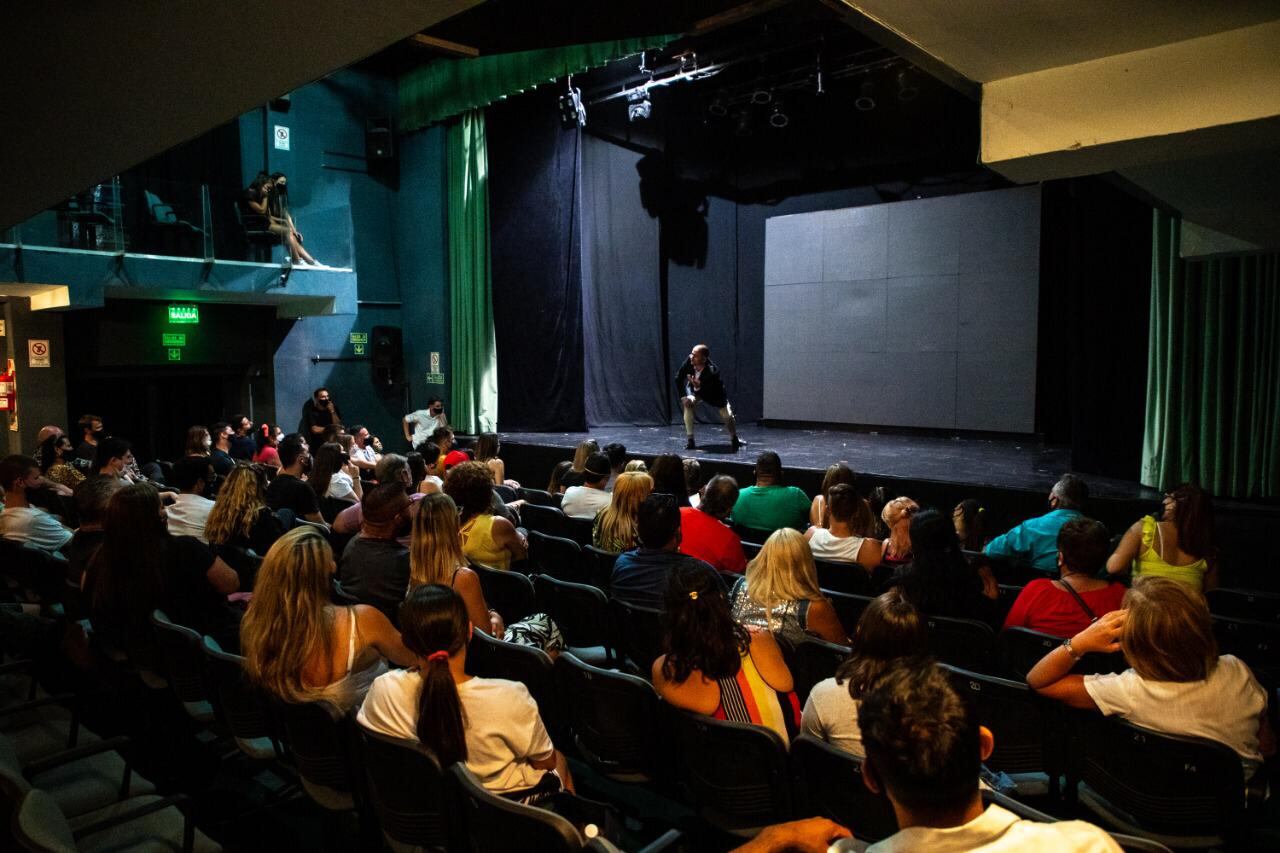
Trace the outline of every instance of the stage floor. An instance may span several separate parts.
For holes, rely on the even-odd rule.
[[[739,425],[739,435],[748,445],[735,454],[722,426],[698,425],[698,450],[686,451],[682,425],[643,427],[627,426],[599,427],[586,432],[546,433],[503,432],[503,442],[548,447],[571,448],[588,436],[601,444],[621,442],[631,455],[645,455],[671,451],[683,456],[751,465],[757,453],[771,449],[780,455],[784,467],[821,471],[834,462],[846,461],[855,472],[887,477],[1002,488],[1047,491],[1070,466],[1070,448],[1048,446],[1033,440],[958,438],[814,429]],[[1094,497],[1159,500],[1159,492],[1133,482],[1084,474]]]

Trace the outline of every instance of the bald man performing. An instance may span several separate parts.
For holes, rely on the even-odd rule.
[[[686,449],[696,449],[696,444],[694,436],[695,410],[698,402],[703,402],[717,409],[730,435],[732,447],[735,451],[745,445],[737,436],[735,419],[718,369],[710,359],[710,349],[704,344],[697,344],[680,368],[675,381],[677,393],[681,400],[687,441]]]

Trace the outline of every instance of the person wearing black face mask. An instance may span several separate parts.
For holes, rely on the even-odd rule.
[[[411,500],[402,482],[382,483],[368,490],[361,502],[362,521],[359,535],[349,543],[341,556],[338,573],[343,590],[356,598],[361,603],[376,607],[397,625],[399,604],[403,602],[410,575],[409,551],[397,538],[409,532]]]
[[[431,439],[432,434],[436,429],[449,426],[442,399],[436,397],[432,397],[428,400],[426,408],[415,411],[405,416],[402,423],[404,437],[411,447],[415,447]]]
[[[97,452],[97,445],[100,440],[107,437],[101,416],[93,414],[84,414],[78,421],[78,426],[82,432],[82,441],[75,451],[76,464],[78,468],[87,469],[94,459]]]
[[[39,465],[33,458],[19,455],[13,455],[0,460],[0,486],[4,491],[4,510],[0,515],[0,534],[4,539],[51,552],[60,550],[72,537],[72,531],[61,524],[55,516],[30,504],[28,494],[38,488],[41,480]]]
[[[311,458],[305,437],[297,433],[286,436],[279,444],[277,450],[281,465],[280,471],[267,488],[266,499],[268,505],[273,511],[288,510],[297,518],[324,525],[316,493],[303,479],[311,466]]]

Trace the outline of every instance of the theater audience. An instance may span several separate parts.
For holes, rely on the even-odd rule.
[[[245,673],[271,695],[290,702],[323,701],[340,715],[359,705],[374,679],[386,671],[386,659],[399,666],[412,666],[416,659],[402,644],[400,634],[378,609],[362,604],[340,607],[330,604],[331,581],[335,568],[331,549],[321,533],[313,528],[301,527],[287,532],[267,553],[258,574],[255,591],[241,625],[240,634]]]
[[[229,453],[234,460],[241,461],[251,461],[256,452],[256,444],[252,433],[253,427],[252,421],[242,413],[231,416],[230,423],[232,430]]]
[[[360,533],[348,543],[339,560],[339,577],[343,590],[361,602],[378,608],[393,624],[396,620],[396,612],[409,583],[410,573],[409,551],[398,540],[410,523],[409,512],[411,501],[402,484],[393,482],[371,487],[361,503],[362,517]]]
[[[415,485],[410,487],[414,492],[420,491],[416,486],[421,484],[427,476],[427,467],[423,455],[416,450],[405,453],[405,460],[410,472],[410,482]]]
[[[356,425],[351,428],[351,433],[353,445],[349,452],[350,461],[359,471],[362,477],[371,475],[382,454],[376,453],[370,443],[371,436],[366,426]]]
[[[747,564],[745,575],[734,584],[730,592],[730,603],[734,619],[743,625],[769,631],[794,647],[808,634],[830,642],[846,644],[848,636],[830,602],[820,591],[813,559],[802,535],[791,528],[781,528],[769,536],[758,555]]]
[[[231,446],[232,428],[228,423],[220,422],[214,424],[209,428],[212,440],[212,446],[210,452],[210,459],[218,476],[225,477],[234,466],[236,460],[230,455]]]
[[[1158,522],[1152,515],[1145,516],[1128,529],[1106,564],[1108,573],[1117,574],[1132,570],[1134,577],[1146,575],[1172,578],[1200,591],[1217,587],[1217,567],[1212,540],[1213,530],[1213,510],[1211,497],[1203,489],[1191,484],[1182,484],[1163,496],[1163,516]]]
[[[565,492],[560,507],[565,515],[573,518],[594,519],[597,513],[610,505],[610,494],[603,489],[611,472],[608,457],[601,453],[594,453],[586,460],[584,469],[581,475],[582,484],[568,487]]]
[[[1080,632],[1096,619],[1109,612],[1119,609],[1126,590],[1122,585],[1101,580],[1095,577],[1102,568],[1110,551],[1110,539],[1105,527],[1099,521],[1080,517],[1064,524],[1057,535],[1059,575],[1057,580],[1038,578],[1027,583],[1014,602],[1004,622],[1004,628],[1021,627],[1066,638]]]
[[[495,432],[483,432],[477,438],[475,448],[475,461],[483,462],[490,470],[493,478],[494,485],[508,485],[514,488],[519,488],[519,484],[514,481],[507,481],[505,474],[505,464],[498,454],[501,449],[499,437]]]
[[[0,514],[0,538],[53,553],[61,549],[72,539],[72,532],[53,515],[43,509],[33,506],[28,499],[28,490],[35,490],[40,485],[40,472],[38,464],[34,458],[18,455],[11,455],[0,461],[0,486],[4,491],[4,506]]]
[[[567,487],[563,481],[566,475],[571,473],[572,462],[566,460],[557,463],[553,468],[547,487],[547,492],[553,495],[563,494]]]
[[[701,478],[701,467],[699,461],[694,458],[686,458],[682,460],[684,479],[684,493],[688,500],[691,507],[696,507],[701,499],[700,490],[703,484]]]
[[[416,484],[415,492],[425,494],[437,494],[442,492],[443,484],[443,470],[439,464],[439,451],[435,444],[430,442],[426,442],[415,449],[423,460],[425,476]]]
[[[404,436],[410,447],[416,448],[421,444],[431,439],[434,431],[439,428],[447,428],[449,424],[444,410],[443,401],[437,397],[430,397],[425,408],[406,414],[402,421],[402,428]]]
[[[322,387],[315,390],[311,398],[304,402],[298,433],[304,436],[312,453],[325,441],[326,430],[335,425],[341,427],[342,421],[341,413],[329,389]]]
[[[187,456],[209,457],[212,449],[212,438],[208,429],[202,425],[193,425],[187,429],[184,453]]]
[[[617,556],[611,576],[610,595],[629,605],[653,608],[661,608],[669,578],[677,569],[686,568],[709,572],[719,585],[724,586],[708,564],[679,552],[681,537],[681,515],[672,495],[654,492],[641,501],[637,514],[637,534],[639,546]]]
[[[349,458],[338,442],[330,442],[321,445],[315,454],[314,460],[308,480],[308,483],[319,499],[330,498],[344,501],[359,502],[363,493],[358,470],[350,463]]]
[[[624,471],[648,473],[648,467],[644,460],[638,459],[627,461],[624,467]]]
[[[462,546],[465,556],[473,562],[497,569],[509,569],[513,560],[524,560],[527,556],[527,542],[524,535],[506,518],[494,514],[492,480],[487,466],[477,462],[464,462],[451,469],[444,479],[444,491],[460,508]]]
[[[739,526],[770,532],[786,526],[801,531],[806,527],[810,505],[810,499],[798,487],[783,485],[783,471],[779,456],[771,451],[765,451],[757,457],[755,469],[756,483],[742,490],[732,512],[732,521]]]
[[[678,506],[683,507],[690,506],[685,480],[683,463],[680,457],[673,453],[663,453],[654,458],[647,472],[653,480],[655,492],[669,494],[676,498]]]
[[[610,503],[596,514],[593,526],[592,540],[595,547],[613,553],[619,553],[637,547],[637,514],[642,501],[652,492],[653,482],[647,473],[623,473],[617,478]]]
[[[1139,726],[1170,734],[1211,739],[1229,747],[1240,756],[1246,781],[1275,753],[1275,739],[1267,717],[1267,694],[1244,663],[1232,655],[1220,656],[1206,599],[1190,585],[1162,577],[1138,577],[1123,599],[1124,608],[1107,614],[1048,653],[1027,675],[1027,684],[1038,692],[1074,708],[1099,711],[1106,716],[1116,715]],[[1122,673],[1081,676],[1070,671],[1083,654],[1122,651],[1131,668]]]
[[[282,466],[278,453],[278,446],[284,437],[281,428],[273,424],[263,423],[255,435],[255,441],[257,448],[252,460],[255,463],[278,469]]]
[[[235,649],[237,614],[227,605],[226,596],[240,589],[238,574],[200,542],[192,537],[171,535],[166,528],[166,515],[156,488],[147,482],[123,486],[110,498],[105,517],[103,542],[85,569],[83,584],[95,636],[121,651],[152,646],[150,616],[159,607],[174,622],[213,637],[227,648]]]
[[[103,419],[99,415],[91,414],[84,414],[79,418],[77,425],[81,432],[82,439],[76,450],[75,457],[83,462],[86,466],[92,464],[96,458],[98,442],[106,437]]]
[[[267,505],[274,511],[288,510],[296,518],[319,524],[324,523],[316,493],[303,479],[312,464],[309,447],[304,436],[295,433],[285,437],[279,444],[278,453],[282,467],[268,487],[266,494]]]
[[[46,461],[43,455],[43,445],[50,439],[65,435],[61,427],[54,425],[46,425],[41,427],[36,436],[35,442],[37,449],[35,456],[42,469],[47,468]],[[65,457],[69,465],[74,458],[74,443],[67,439],[73,449]]]
[[[469,461],[470,457],[463,451],[454,448],[455,438],[453,431],[447,427],[439,427],[431,433],[430,441],[438,446],[439,452],[438,465],[441,470],[446,472],[454,466],[461,463]]]
[[[989,568],[973,569],[961,554],[951,521],[935,509],[925,509],[913,515],[910,522],[910,534],[913,552],[912,562],[895,573],[890,584],[900,588],[905,598],[927,615],[981,620],[997,628],[999,614],[997,606],[998,586]]]
[[[1038,822],[1020,818],[995,803],[984,807],[979,787],[980,766],[993,752],[995,741],[991,731],[979,725],[977,708],[957,695],[946,672],[936,665],[912,663],[895,666],[862,695],[858,724],[866,756],[861,769],[864,782],[872,792],[886,794],[896,816],[899,832],[866,848],[868,853],[889,853],[893,851],[1007,851],[1040,850],[1119,853],[1121,849],[1107,833],[1083,821]]]
[[[420,502],[413,521],[411,543],[409,547],[410,565],[410,589],[417,586],[434,584],[449,587],[462,599],[472,624],[477,628],[493,636],[501,637],[504,629],[502,617],[487,606],[477,573],[469,567],[461,547],[457,506],[448,495],[437,494],[424,497]]]
[[[96,448],[96,453],[91,468],[95,475],[116,477],[130,484],[138,479],[134,473],[135,460],[131,444],[123,439],[111,437],[101,439]]]
[[[71,539],[62,549],[68,561],[67,574],[68,581],[80,587],[85,569],[105,537],[103,524],[110,499],[124,484],[116,478],[94,477],[88,479],[77,488],[74,497],[79,525]]]
[[[280,520],[267,504],[267,485],[265,475],[259,467],[240,463],[233,469],[224,482],[206,521],[204,531],[206,541],[218,551],[222,546],[250,551],[260,556],[264,555],[284,531]]]
[[[444,767],[461,760],[489,791],[520,802],[535,802],[556,791],[574,789],[565,758],[555,749],[526,685],[516,681],[470,676],[466,672],[467,649],[472,627],[465,604],[457,594],[444,585],[414,586],[401,609],[402,639],[414,658],[408,669],[390,671],[375,680],[357,715],[358,723],[373,732],[402,740],[419,742],[430,749]]]
[[[861,697],[874,687],[879,679],[900,660],[907,660],[909,666],[923,666],[928,652],[928,632],[926,623],[917,609],[896,590],[891,590],[872,601],[863,612],[852,636],[850,656],[837,668],[835,676],[818,682],[812,689],[803,710],[802,731],[859,757],[865,756],[858,722],[858,709]]]
[[[901,496],[884,503],[880,513],[880,517],[884,527],[888,532],[888,536],[882,541],[882,550],[881,563],[890,566],[901,566],[909,564],[912,559],[911,523],[913,517],[920,509],[919,505],[909,497]]]
[[[985,544],[984,508],[979,500],[970,498],[961,501],[953,510],[952,517],[957,537],[963,550],[975,552],[981,552]]]
[[[1024,522],[990,541],[983,550],[990,557],[1002,558],[1027,565],[1042,571],[1051,572],[1056,568],[1058,532],[1067,521],[1082,517],[1081,511],[1088,496],[1088,488],[1084,480],[1073,474],[1066,474],[1052,487],[1049,497],[1050,512]]]
[[[797,733],[800,721],[800,709],[791,674],[776,641],[768,631],[750,629],[734,621],[722,586],[714,572],[704,565],[683,565],[673,569],[664,597],[664,654],[654,661],[651,674],[654,686],[663,700],[675,707],[721,719],[760,725],[774,730],[786,744]]]
[[[844,461],[827,466],[819,492],[811,501],[809,513],[809,523],[811,527],[826,527],[827,497],[830,489],[839,484],[844,484],[854,488],[856,481],[856,475]],[[859,535],[872,535],[868,533]]]
[[[69,488],[74,489],[86,479],[84,474],[75,468],[70,462],[74,457],[74,449],[70,439],[60,432],[56,435],[46,438],[40,446],[38,456],[41,472],[46,480]]]
[[[601,451],[598,444],[594,439],[585,439],[577,445],[569,471],[562,474],[558,484],[565,489],[572,486],[582,485],[583,481],[582,477],[588,457]]]
[[[411,500],[416,501],[422,494],[412,492],[412,476],[407,457],[396,454],[384,454],[374,469],[374,479],[378,484],[397,483],[402,485]],[[340,511],[333,522],[333,532],[340,534],[350,534],[358,532],[361,526],[362,518],[361,504],[357,503]],[[401,544],[408,546],[408,535],[401,538]]]
[[[739,494],[739,487],[732,477],[718,474],[705,485],[698,507],[680,507],[681,538],[679,548],[682,553],[703,561],[719,571],[742,573],[746,567],[746,560],[740,538],[726,523]]]
[[[173,464],[169,485],[176,489],[178,493],[166,509],[169,532],[176,536],[191,536],[207,543],[205,528],[207,520],[214,506],[214,502],[203,495],[216,476],[208,457],[188,456]]]
[[[870,525],[870,511],[865,501],[859,497],[848,483],[838,483],[825,491],[826,497],[823,508],[826,522],[823,526],[809,528],[805,533],[813,558],[834,562],[858,564],[870,574],[881,562],[883,550],[881,542],[854,532],[867,530]]]
[[[611,472],[609,480],[606,486],[606,491],[612,491],[617,478],[627,467],[626,447],[620,443],[614,442],[605,445],[601,450],[610,459]]]

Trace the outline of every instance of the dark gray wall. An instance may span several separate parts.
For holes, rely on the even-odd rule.
[[[764,415],[768,419],[1031,433],[1035,424],[1036,339],[1039,277],[1040,188],[1028,187],[771,218],[766,225]]]

